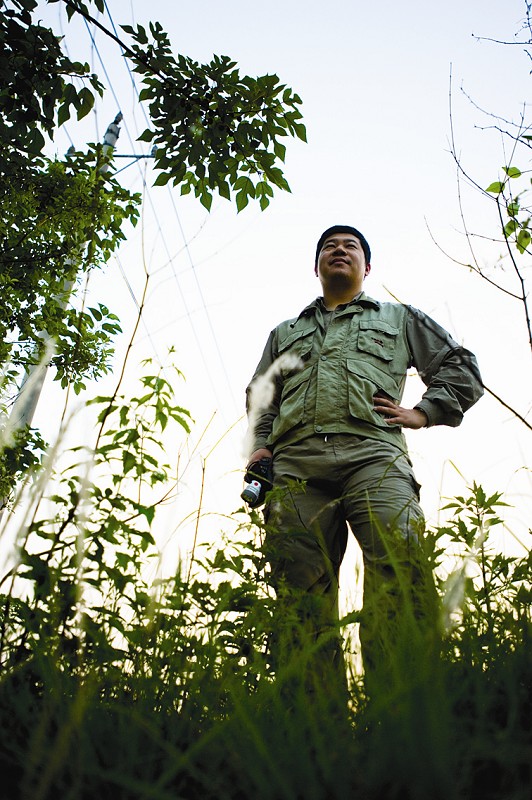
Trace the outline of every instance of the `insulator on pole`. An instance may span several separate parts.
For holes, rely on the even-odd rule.
[[[122,112],[118,112],[114,120],[109,125],[103,137],[103,149],[106,156],[110,156],[116,145],[119,136],[120,130],[119,126],[123,118]],[[107,163],[101,168],[101,172],[106,172],[110,169]]]

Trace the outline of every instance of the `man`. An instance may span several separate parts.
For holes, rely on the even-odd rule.
[[[321,235],[316,250],[315,271],[324,292],[295,318],[282,323],[272,330],[253,380],[267,372],[278,359],[292,353],[297,358],[298,368],[279,367],[273,401],[259,412],[254,428],[254,450],[249,460],[248,475],[262,459],[273,459],[273,499],[266,511],[267,529],[266,545],[275,587],[304,598],[317,598],[319,607],[312,624],[316,634],[327,630],[337,618],[339,569],[346,547],[348,522],[361,548],[364,566],[364,611],[373,607],[373,600],[395,569],[393,561],[398,548],[415,562],[419,537],[423,528],[423,514],[419,504],[419,486],[414,477],[402,428],[416,429],[438,425],[459,426],[465,411],[484,393],[475,358],[428,316],[407,305],[378,302],[363,293],[363,280],[371,271],[371,252],[365,237],[352,226],[334,225]],[[413,365],[428,388],[413,409],[400,406],[407,370]],[[366,670],[376,655],[370,648],[378,625],[374,622],[361,631]]]

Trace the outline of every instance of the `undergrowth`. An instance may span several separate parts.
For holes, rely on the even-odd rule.
[[[142,378],[143,390],[137,398],[101,398],[100,429],[93,452],[72,451],[73,463],[43,486],[37,479],[19,532],[16,555],[1,582],[0,653],[1,796],[7,800],[148,800],[297,800],[361,799],[368,800],[529,800],[532,789],[532,727],[531,557],[506,557],[495,551],[492,537],[502,499],[475,485],[450,505],[451,519],[446,526],[427,533],[422,546],[426,563],[438,573],[451,548],[458,559],[456,570],[437,580],[438,598],[413,599],[406,589],[391,623],[382,617],[379,660],[366,676],[347,658],[348,689],[338,670],[317,669],[323,644],[305,636],[289,604],[278,603],[268,584],[259,515],[239,513],[244,523],[236,534],[197,554],[192,569],[182,567],[171,578],[147,579],[145,562],[158,556],[151,528],[174,475],[164,456],[162,435],[171,424],[185,435],[189,414],[175,404],[170,385],[158,376]],[[338,633],[349,636],[356,613],[341,619]],[[350,653],[358,644],[347,640],[345,650]],[[378,624],[380,609],[371,610]]]

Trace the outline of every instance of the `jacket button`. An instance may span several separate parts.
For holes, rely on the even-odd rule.
[[[320,425],[316,426],[315,431],[319,433],[320,432],[322,431],[322,427],[323,426]]]
[[[327,356],[326,355],[322,355],[321,358],[322,361],[326,361],[327,360]]]

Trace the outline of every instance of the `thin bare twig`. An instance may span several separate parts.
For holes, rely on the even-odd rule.
[[[425,223],[430,237],[433,243],[442,254],[452,262],[458,265],[469,269],[477,274],[487,282],[492,285],[498,290],[508,295],[512,298],[517,300],[521,300],[520,296],[512,292],[491,279],[483,273],[477,263],[473,264],[461,261],[455,258],[442,247],[436,239],[431,230],[427,220],[425,218]]]
[[[196,515],[195,527],[192,546],[186,580],[186,586],[189,587],[194,562],[200,523],[202,508],[205,485],[205,481],[206,463],[205,459],[202,459],[202,471],[200,493]]]
[[[112,396],[107,406],[103,415],[97,435],[93,451],[97,450],[107,419],[117,397],[124,378],[127,365],[140,324],[146,303],[148,287],[151,275],[148,270],[146,263],[144,237],[145,233],[144,220],[142,223],[142,258],[145,275],[145,280],[142,294],[135,322],[128,344],[117,383]],[[144,188],[147,183],[144,182]]]
[[[475,266],[469,265],[477,274],[494,287],[523,303],[529,342],[532,351],[532,327],[524,278],[513,253],[508,236],[506,235],[500,200],[501,194],[492,197],[486,190],[481,188],[464,170],[456,150],[452,108],[452,66],[451,64],[449,80],[449,113],[450,123],[451,153],[457,167],[457,189],[460,214],[464,231],[473,260]],[[462,202],[460,181],[461,174],[469,183],[481,191],[483,195],[496,203],[500,223],[503,234],[503,239],[521,288],[520,294],[509,291],[502,286],[485,275],[478,263],[472,243],[472,237],[466,223]],[[519,123],[507,123],[517,128],[517,136],[508,134],[513,143],[511,152],[507,163],[512,164],[518,143],[522,141],[521,137],[524,131],[530,130],[530,126],[525,126],[525,108],[523,107]],[[488,114],[471,100],[474,106],[486,114]],[[496,119],[504,119],[490,114]],[[510,200],[513,198],[510,191]]]

